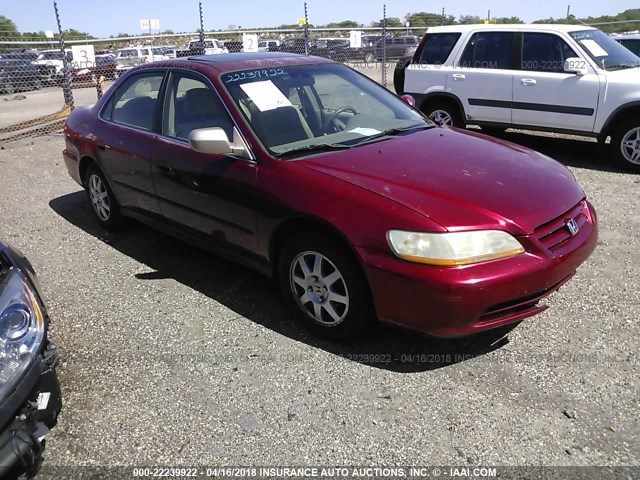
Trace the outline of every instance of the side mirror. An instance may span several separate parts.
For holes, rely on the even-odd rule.
[[[233,143],[229,140],[225,132],[222,128],[214,127],[208,128],[196,129],[192,131],[189,136],[189,142],[192,149],[197,152],[209,154],[228,155],[232,155],[251,160],[252,158],[248,148],[237,129],[234,126],[233,133]]]
[[[589,71],[587,66],[586,61],[578,57],[570,57],[565,60],[564,65],[564,72],[576,74],[582,76],[588,74]]]

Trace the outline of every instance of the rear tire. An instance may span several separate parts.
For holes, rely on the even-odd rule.
[[[640,173],[640,120],[636,118],[629,118],[621,123],[615,130],[611,138],[611,160],[616,166],[636,173]]]
[[[460,128],[464,128],[465,126],[462,116],[453,102],[439,100],[432,103],[430,103],[422,110],[428,118],[438,125],[445,126],[451,126]]]
[[[84,177],[84,185],[86,193],[94,215],[98,222],[105,230],[114,231],[122,229],[124,225],[124,220],[121,214],[120,207],[104,175],[97,165],[93,164],[88,167]]]
[[[372,312],[370,296],[367,283],[353,255],[335,240],[323,232],[305,232],[294,237],[285,245],[280,256],[279,267],[279,278],[283,292],[290,303],[300,311],[299,319],[304,326],[315,334],[336,341],[345,341],[361,336],[371,324]]]

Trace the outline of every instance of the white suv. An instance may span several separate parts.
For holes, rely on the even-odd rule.
[[[471,123],[488,130],[518,128],[566,133],[596,137],[603,145],[610,137],[612,158],[618,165],[640,172],[640,58],[597,29],[578,25],[467,25],[429,28],[410,63],[396,74],[396,91],[413,95],[419,109],[435,122],[461,127]]]

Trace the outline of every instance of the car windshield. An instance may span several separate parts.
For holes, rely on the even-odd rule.
[[[415,130],[432,127],[432,123],[400,99],[379,85],[345,66],[336,64],[298,65],[285,67],[250,70],[222,74],[221,79],[233,100],[262,144],[277,156],[337,148],[351,148],[367,142],[380,141],[393,135],[408,134]]]
[[[599,30],[584,30],[570,33],[586,53],[597,63],[600,68],[609,71],[640,67],[640,58],[614,40],[614,39]]]

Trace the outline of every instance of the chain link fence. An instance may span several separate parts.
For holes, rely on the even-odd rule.
[[[24,34],[0,31],[0,144],[22,138],[42,135],[61,131],[66,117],[75,106],[95,103],[117,78],[129,69],[139,64],[200,54],[215,54],[248,51],[274,51],[321,56],[346,64],[386,86],[396,61],[411,55],[417,46],[421,32],[388,28],[384,19],[381,27],[352,29],[342,28],[310,28],[306,4],[304,4],[304,20],[296,27],[273,29],[231,30],[206,32],[201,2],[198,11],[200,30],[189,33],[154,35],[150,33],[97,39],[63,30],[63,22],[55,0],[53,12],[59,31],[36,34]],[[386,19],[386,7],[382,13]]]

